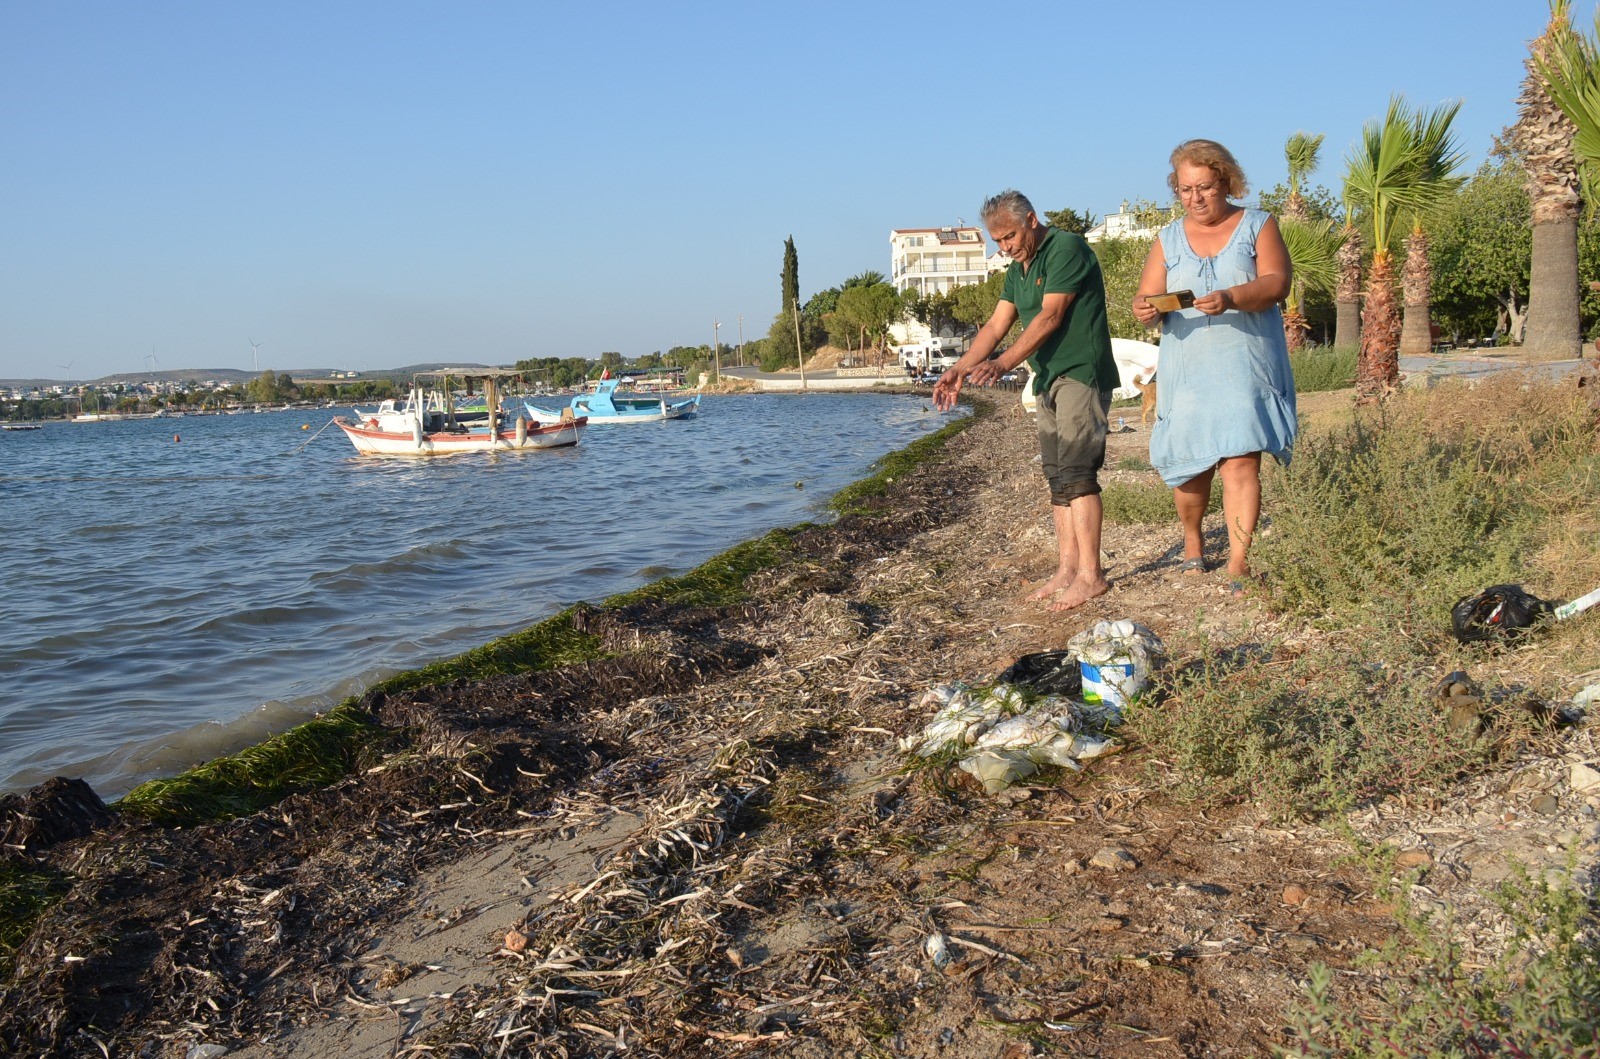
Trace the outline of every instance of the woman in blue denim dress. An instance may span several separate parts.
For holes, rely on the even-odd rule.
[[[1162,328],[1157,374],[1157,419],[1150,436],[1150,461],[1173,491],[1184,540],[1183,572],[1206,570],[1201,527],[1214,475],[1220,474],[1229,540],[1228,573],[1237,580],[1249,575],[1248,552],[1260,514],[1260,468],[1262,452],[1288,462],[1297,430],[1294,386],[1278,302],[1287,294],[1292,274],[1288,253],[1273,217],[1230,201],[1248,190],[1243,172],[1227,149],[1210,140],[1189,140],[1172,152],[1169,183],[1187,212],[1160,230],[1145,264],[1132,311],[1144,326]],[[1193,305],[1163,312],[1148,300],[1152,295],[1192,291]]]

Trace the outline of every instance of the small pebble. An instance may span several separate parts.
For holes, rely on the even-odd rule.
[[[1299,905],[1305,901],[1309,895],[1305,889],[1299,885],[1291,883],[1284,888],[1282,896],[1284,903],[1291,905]]]
[[[1103,847],[1091,858],[1090,866],[1103,870],[1118,872],[1133,871],[1138,865],[1134,857],[1126,850],[1119,847]]]

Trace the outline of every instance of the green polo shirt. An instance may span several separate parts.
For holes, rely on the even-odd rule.
[[[1104,393],[1114,390],[1121,380],[1113,357],[1106,312],[1105,290],[1099,260],[1082,236],[1047,227],[1046,234],[1026,268],[1019,262],[1009,264],[1001,298],[1015,305],[1024,330],[1040,312],[1046,294],[1059,293],[1074,295],[1062,322],[1028,359],[1035,372],[1034,393],[1046,393],[1055,379],[1065,374]]]

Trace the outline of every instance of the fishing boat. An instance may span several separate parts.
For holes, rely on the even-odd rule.
[[[602,377],[595,392],[574,396],[566,408],[556,411],[542,409],[524,401],[528,415],[541,424],[556,423],[564,415],[586,418],[592,424],[659,422],[693,415],[698,411],[700,395],[674,399],[666,396],[618,395],[617,390],[620,379]]]
[[[403,401],[385,400],[375,412],[355,411],[354,418],[340,417],[333,419],[361,455],[433,456],[463,452],[509,451],[576,446],[587,421],[570,413],[552,423],[540,423],[520,414],[507,425],[496,394],[496,379],[516,372],[496,372],[478,368],[470,373],[423,372],[414,377],[408,396]],[[477,423],[465,423],[458,418],[451,388],[451,378],[463,379],[468,386],[481,379],[487,408],[492,411]]]

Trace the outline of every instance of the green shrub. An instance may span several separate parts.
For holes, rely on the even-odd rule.
[[[1288,1055],[1319,1059],[1407,1059],[1412,1056],[1434,1056],[1452,1059],[1496,1055],[1529,1057],[1596,1056],[1600,1005],[1600,951],[1592,937],[1600,923],[1582,893],[1571,885],[1554,889],[1520,871],[1501,888],[1496,900],[1511,920],[1514,933],[1499,956],[1486,967],[1467,963],[1449,939],[1449,930],[1404,910],[1400,918],[1407,933],[1383,955],[1396,972],[1386,981],[1381,998],[1362,1004],[1358,1014],[1336,999],[1333,973],[1319,963],[1311,968],[1306,1000],[1291,1012],[1291,1022],[1303,1044]]]
[[[1546,539],[1573,518],[1592,520],[1595,483],[1600,480],[1595,424],[1575,394],[1552,385],[1526,387],[1516,378],[1491,380],[1471,391],[1461,386],[1395,396],[1375,410],[1362,410],[1346,428],[1298,444],[1291,468],[1273,472],[1269,504],[1271,527],[1252,554],[1266,574],[1273,604],[1340,624],[1447,631],[1449,606],[1457,599],[1490,584],[1528,580]]]
[[[1177,519],[1172,490],[1162,483],[1136,484],[1109,482],[1104,485],[1101,494],[1105,521],[1112,524],[1148,524],[1171,523],[1176,527]],[[1219,511],[1221,502],[1221,482],[1214,479],[1206,513]]]
[[[1453,733],[1432,692],[1436,679],[1385,630],[1366,630],[1291,658],[1260,652],[1237,659],[1209,651],[1201,662],[1164,678],[1164,692],[1130,708],[1127,728],[1177,772],[1180,794],[1211,800],[1250,800],[1282,819],[1315,816],[1403,791],[1445,782],[1486,760],[1489,748],[1472,733]]]
[[[1305,347],[1290,354],[1290,362],[1297,394],[1345,389],[1354,386],[1358,351],[1355,347]]]

